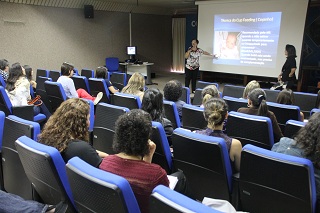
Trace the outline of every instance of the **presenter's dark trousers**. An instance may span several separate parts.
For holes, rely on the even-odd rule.
[[[199,68],[195,69],[196,70],[191,70],[187,68],[185,70],[185,86],[188,87],[189,87],[190,81],[191,79],[191,87],[192,91],[190,92],[194,92],[196,88],[196,81],[198,76]]]

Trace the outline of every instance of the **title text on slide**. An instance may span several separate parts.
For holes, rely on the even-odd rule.
[[[229,23],[236,22],[240,23],[245,22],[273,22],[273,17],[269,17],[265,18],[240,18],[224,19],[222,17],[221,22],[231,22]]]

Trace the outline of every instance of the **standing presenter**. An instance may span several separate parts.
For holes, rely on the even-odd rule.
[[[279,76],[278,77],[278,81],[283,81],[286,86],[285,88],[290,89],[292,89],[296,79],[295,72],[297,67],[296,66],[296,62],[295,58],[297,57],[296,54],[296,50],[294,46],[289,44],[287,44],[285,48],[285,54],[287,57],[286,61],[282,68],[282,70]]]
[[[199,43],[200,42],[196,39],[193,39],[191,43],[192,45],[193,46],[189,47],[185,54],[185,59],[187,59],[186,65],[185,76],[185,86],[188,87],[189,87],[190,81],[191,79],[192,84],[191,89],[192,87],[192,92],[194,92],[196,88],[196,82],[199,70],[200,65],[199,64],[199,60],[200,56],[204,54],[204,55],[213,56],[213,55],[197,47],[197,46]]]

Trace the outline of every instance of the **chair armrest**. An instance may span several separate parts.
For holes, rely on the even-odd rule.
[[[31,121],[35,120],[34,119],[34,113],[33,109],[34,105],[26,105],[28,106],[24,106],[12,107],[12,114],[24,119]]]
[[[233,186],[231,198],[231,203],[237,211],[238,210],[241,208],[240,198],[239,195],[240,194],[239,187],[239,182],[240,174],[239,172],[234,174],[233,175],[232,180]]]

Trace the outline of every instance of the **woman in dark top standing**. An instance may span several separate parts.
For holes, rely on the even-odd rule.
[[[294,46],[289,44],[287,44],[285,48],[285,54],[287,57],[287,59],[285,63],[282,68],[282,70],[278,78],[279,81],[283,81],[286,85],[287,90],[288,89],[292,89],[293,86],[296,79],[295,72],[297,67],[296,66],[296,62],[295,58],[297,57],[296,54],[296,50]]]
[[[77,98],[72,98],[65,100],[49,119],[45,125],[41,133],[38,137],[39,142],[47,145],[55,147],[61,154],[65,162],[66,162],[73,157],[77,156],[91,165],[95,167],[99,166],[103,158],[109,154],[96,150],[88,143],[89,139],[89,133],[88,128],[90,124],[89,104],[85,101],[81,99]]]

